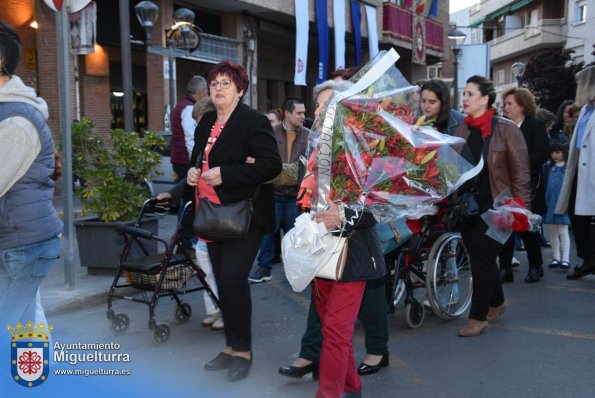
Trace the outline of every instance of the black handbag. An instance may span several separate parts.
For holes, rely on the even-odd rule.
[[[476,194],[472,192],[465,192],[449,202],[446,214],[445,215],[445,223],[449,231],[460,232],[470,227],[478,221],[481,213],[479,203],[478,203]]]
[[[245,199],[225,205],[212,203],[208,198],[204,197],[199,200],[193,223],[193,228],[197,236],[204,239],[212,241],[235,241],[243,239],[248,233],[253,209],[252,199]]]

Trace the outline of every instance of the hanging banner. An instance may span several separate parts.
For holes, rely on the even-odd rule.
[[[296,30],[296,39],[295,62],[294,84],[297,85],[306,86],[307,57],[308,53],[309,17],[308,0],[295,0]]]
[[[432,0],[432,2],[428,15],[429,18],[436,19],[438,14],[438,6],[439,0]]]
[[[413,6],[413,2],[415,1],[411,0],[405,0],[404,3],[403,7],[408,10],[412,10],[411,9]]]
[[[355,54],[354,55],[354,66],[359,66],[361,62],[361,12],[360,3],[355,0],[350,0],[351,7],[352,25],[354,37]]]
[[[417,14],[413,14],[412,35],[413,46],[412,57],[412,62],[418,64],[425,65],[426,61],[425,52],[426,48],[425,45],[426,43],[425,18]]]
[[[316,16],[317,20],[319,56],[318,63],[317,84],[321,83],[327,80],[328,72],[329,44],[328,27],[327,0],[316,0]]]
[[[346,15],[346,11],[345,0],[333,0],[333,17],[334,25],[335,63],[335,70],[341,69],[345,68],[345,33],[346,29],[345,25]]]
[[[70,48],[72,55],[80,55],[95,53],[96,33],[96,23],[97,19],[96,6],[95,2],[93,2],[79,12],[69,14]]]
[[[378,41],[377,19],[376,15],[376,11],[375,7],[369,5],[365,5],[366,13],[368,28],[369,52],[370,59],[374,58],[379,52]]]
[[[75,13],[81,10],[87,6],[92,0],[67,0],[66,2],[63,0],[43,0],[53,11],[60,11],[65,2],[69,13]]]
[[[426,6],[426,0],[417,0],[416,2],[415,13],[419,15],[424,15]]]

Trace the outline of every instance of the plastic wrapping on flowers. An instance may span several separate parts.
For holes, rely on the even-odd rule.
[[[399,218],[418,211],[420,207],[431,205],[444,199],[471,177],[473,166],[458,153],[464,143],[463,139],[442,134],[430,126],[416,125],[419,100],[419,88],[408,84],[393,63],[378,76],[378,69],[373,70],[377,58],[367,65],[352,79],[353,86],[343,92],[336,92],[327,107],[325,115],[314,124],[321,128],[314,168],[315,172],[314,204],[328,191],[332,198],[349,205],[362,205],[367,207],[379,218]],[[325,172],[330,157],[330,173]],[[332,149],[328,154],[329,140]],[[333,133],[327,131],[330,126]],[[325,127],[327,132],[325,141]]]
[[[519,197],[513,197],[509,189],[505,189],[494,200],[494,208],[486,211],[481,216],[484,221],[489,227],[485,234],[502,244],[508,240],[513,231],[521,232],[526,231],[539,231],[542,219],[540,215],[533,213],[525,208],[525,203]]]

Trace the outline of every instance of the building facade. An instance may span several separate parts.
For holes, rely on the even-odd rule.
[[[294,66],[296,37],[295,0],[221,0],[213,1],[191,0],[155,0],[159,10],[152,37],[152,46],[166,47],[165,32],[173,23],[173,12],[182,7],[189,8],[196,14],[195,23],[202,31],[199,49],[175,60],[174,76],[177,98],[184,94],[186,82],[195,74],[206,75],[213,64],[228,59],[243,65],[250,76],[251,86],[245,98],[246,103],[262,111],[279,106],[285,96],[298,96],[305,99],[309,115],[313,112],[314,106],[311,94],[317,75],[318,43],[316,0],[308,0],[309,42],[306,86],[294,86]],[[369,60],[368,27],[364,7],[372,7],[376,15],[376,34],[380,50],[394,47],[401,56],[397,64],[407,79],[414,82],[428,78],[427,66],[434,66],[433,74],[442,73],[439,63],[452,57],[446,38],[448,31],[448,1],[378,0],[358,0],[362,10],[361,27],[362,39],[361,64]],[[94,121],[98,135],[107,135],[112,128],[123,127],[123,89],[119,7],[121,0],[96,0],[96,44],[94,53],[85,55],[70,55],[71,111],[74,118],[86,117]],[[48,103],[50,110],[49,124],[58,141],[60,124],[57,47],[58,43],[56,13],[41,0],[4,0],[0,18],[15,28],[22,38],[24,59],[16,72],[27,84],[33,86]],[[169,98],[168,59],[147,51],[145,33],[137,19],[134,8],[138,1],[129,0],[129,20],[132,72],[134,130],[166,130]],[[346,66],[351,66],[355,59],[353,28],[349,1],[345,1],[346,35]],[[334,60],[333,1],[326,1],[330,42],[329,72],[333,70]],[[34,19],[39,26],[35,29],[29,26]]]

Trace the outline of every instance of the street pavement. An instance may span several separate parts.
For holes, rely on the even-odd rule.
[[[592,397],[594,388],[592,362],[595,351],[595,275],[576,281],[567,281],[562,272],[545,268],[545,278],[535,285],[522,283],[528,267],[524,253],[516,253],[522,265],[515,270],[515,281],[504,286],[509,308],[481,337],[459,338],[456,334],[465,322],[464,318],[446,321],[427,313],[424,323],[417,329],[408,329],[401,306],[390,318],[390,366],[373,375],[364,378],[364,397],[483,397]],[[218,353],[224,343],[223,334],[200,326],[200,320],[205,316],[202,293],[192,293],[182,298],[194,308],[190,322],[179,324],[174,319],[174,303],[166,298],[159,300],[157,322],[168,322],[173,332],[165,345],[155,346],[147,326],[148,312],[146,305],[118,300],[114,305],[116,312],[125,312],[131,320],[130,328],[122,333],[113,332],[106,317],[105,299],[113,277],[106,275],[88,275],[82,267],[76,265],[75,290],[65,290],[63,266],[60,261],[42,286],[42,299],[50,322],[54,325],[53,340],[60,342],[107,342],[120,344],[120,351],[130,354],[130,362],[108,365],[133,369],[131,376],[52,376],[36,391],[41,394],[59,387],[63,397],[78,397],[83,390],[117,398],[132,395],[150,398],[168,395],[179,397],[312,397],[317,384],[309,378],[294,380],[276,374],[278,367],[289,363],[296,357],[306,320],[310,292],[294,293],[285,279],[281,264],[274,267],[272,281],[252,286],[254,366],[247,380],[231,383],[225,381],[225,372],[205,372],[203,366]],[[362,327],[358,323],[354,339],[357,364],[365,355]],[[170,215],[160,220],[160,235],[170,237],[176,218]],[[544,263],[550,263],[550,249],[544,249]],[[97,369],[105,364],[86,364]],[[31,389],[22,397],[34,396]],[[64,368],[66,364],[57,364],[56,368]]]

